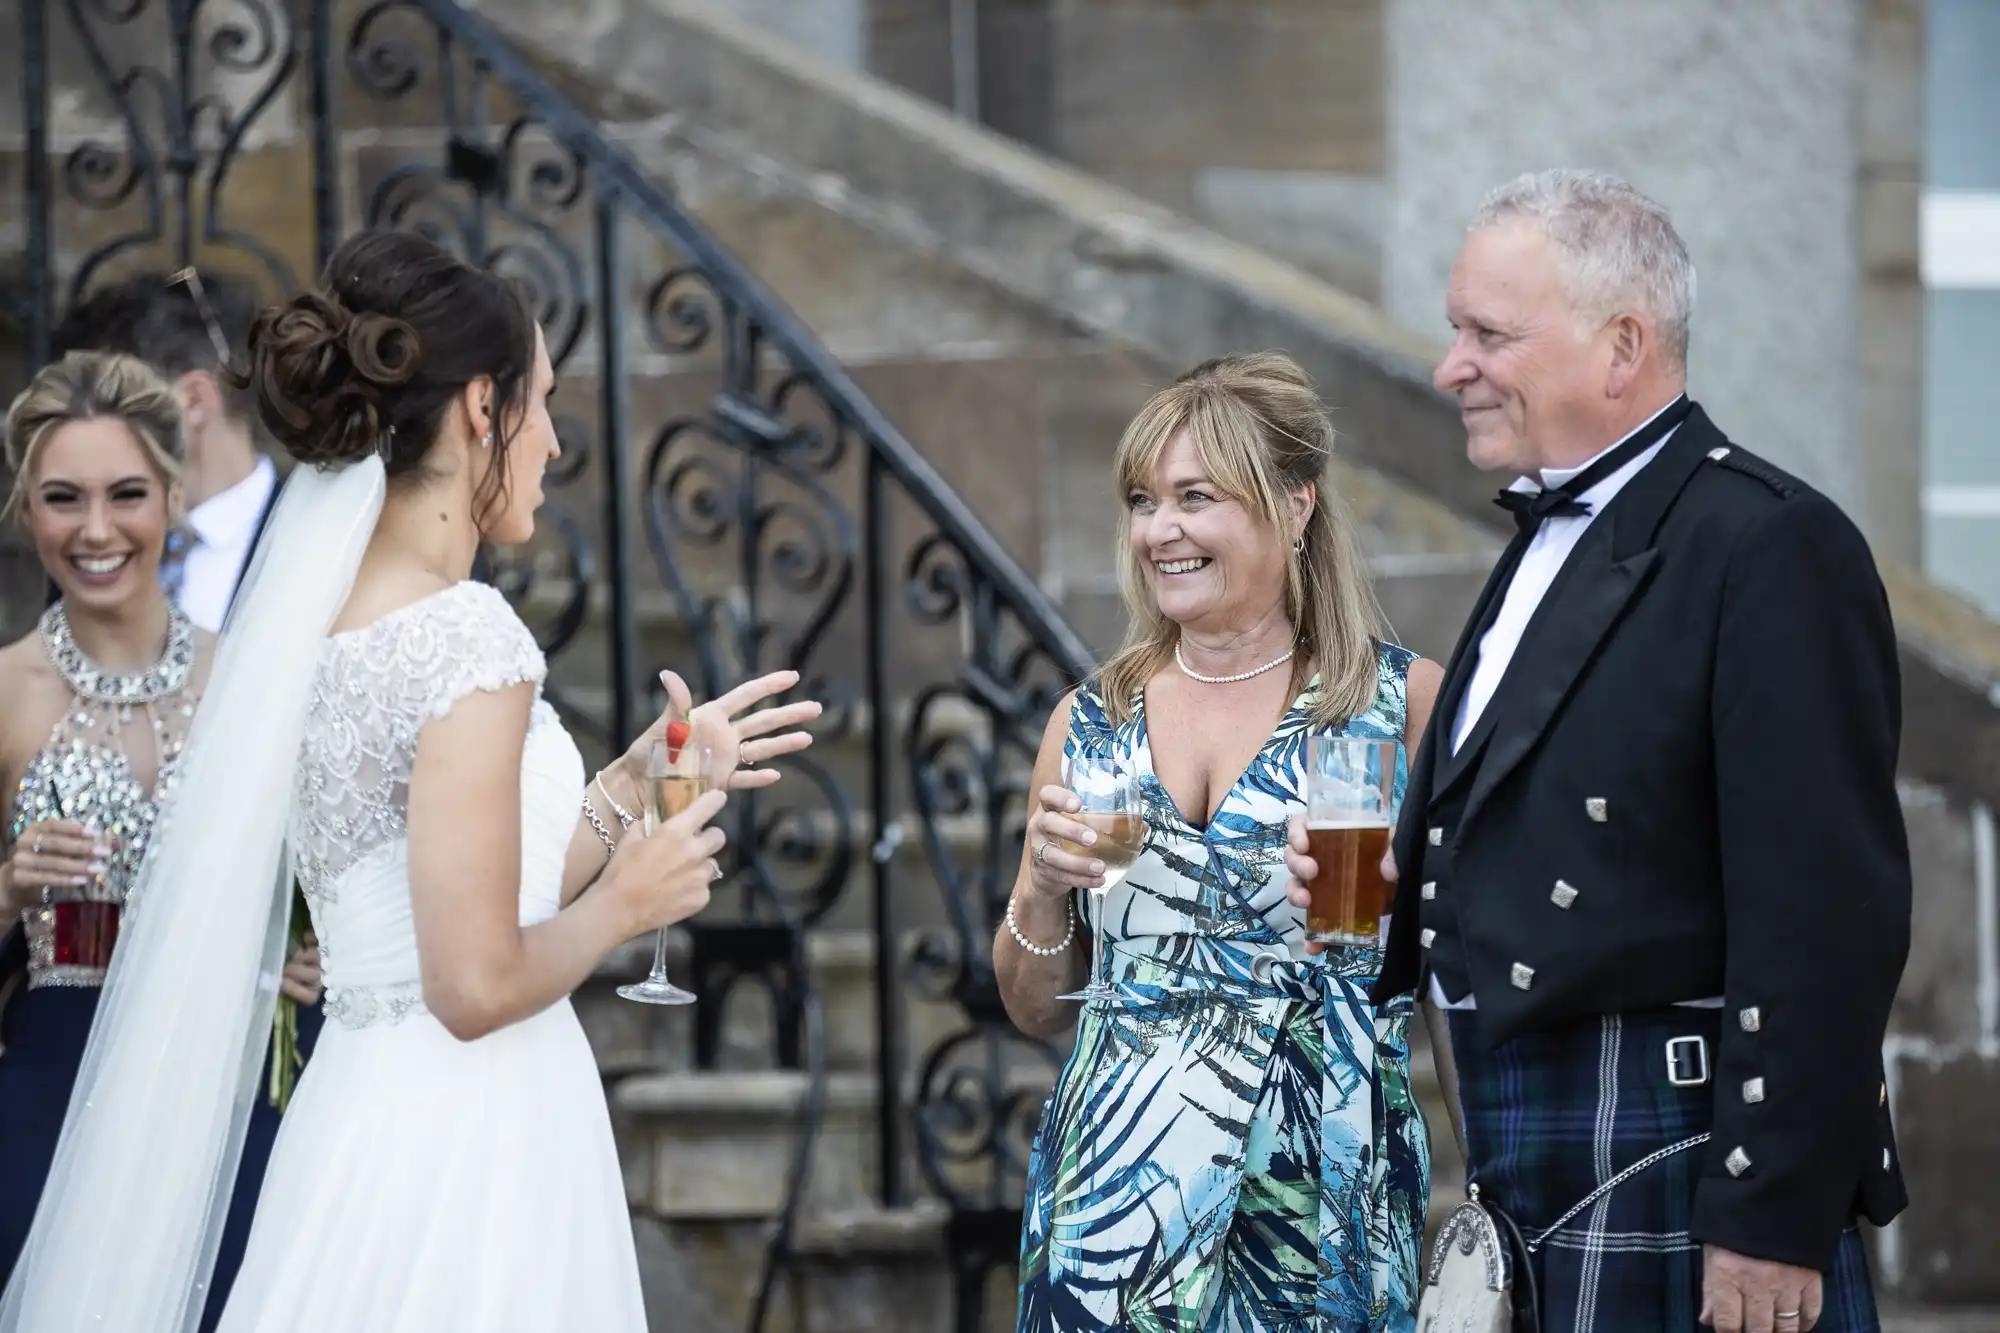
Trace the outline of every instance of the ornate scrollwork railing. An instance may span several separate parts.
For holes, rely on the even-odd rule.
[[[977,1290],[991,1267],[1012,1257],[1028,1141],[1057,1053],[1014,1032],[1000,1007],[989,942],[1018,862],[1027,778],[1049,707],[1091,665],[1088,650],[980,519],[859,389],[825,347],[634,158],[475,15],[447,0],[20,0],[28,195],[26,280],[7,299],[24,313],[31,355],[45,351],[55,313],[114,272],[195,263],[234,268],[275,294],[292,288],[355,226],[409,227],[518,281],[539,315],[563,388],[557,422],[563,449],[536,545],[495,558],[489,574],[528,614],[551,660],[550,698],[599,749],[633,733],[658,699],[638,669],[643,654],[687,661],[695,693],[711,696],[748,673],[791,667],[828,707],[815,756],[784,761],[790,779],[771,794],[734,802],[728,908],[693,926],[698,1061],[717,1058],[722,1008],[739,981],[764,984],[778,1004],[778,1062],[819,1073],[825,1060],[803,942],[811,927],[860,916],[874,929],[881,1196],[899,1204],[921,1183],[950,1204],[964,1327],[977,1324]],[[953,1001],[963,1023],[928,1051],[906,1052],[904,992]],[[54,108],[50,70],[88,69],[88,95]]]

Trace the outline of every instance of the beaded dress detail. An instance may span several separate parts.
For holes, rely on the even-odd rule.
[[[428,1008],[410,859],[409,786],[424,732],[474,695],[534,686],[520,760],[519,830],[484,826],[479,819],[419,836],[456,838],[469,848],[505,835],[520,843],[516,921],[526,928],[558,915],[587,773],[577,747],[539,691],[547,669],[532,634],[493,587],[463,582],[327,640],[313,684],[293,794],[288,846],[323,951],[329,1020],[287,1112],[263,1184],[256,1224],[218,1333],[431,1333],[435,1330],[533,1330],[537,1333],[644,1333],[646,1325],[629,1207],[602,1081],[591,1046],[568,998],[471,1040],[455,1034]]]
[[[86,884],[50,890],[47,901],[23,912],[29,954],[28,986],[99,986],[103,983],[121,915],[161,809],[178,783],[180,754],[199,700],[193,685],[196,650],[194,625],[177,606],[169,605],[167,634],[161,656],[146,670],[126,675],[107,672],[88,659],[74,639],[64,606],[60,602],[45,611],[38,628],[47,656],[70,690],[71,701],[44,746],[30,761],[14,792],[8,829],[10,845],[33,823],[53,819],[79,821],[111,841],[114,848],[103,874]]]
[[[326,969],[327,1016],[351,1026],[400,1021],[422,1004],[413,919],[404,870],[407,792],[420,731],[468,694],[542,680],[547,668],[534,639],[495,590],[468,582],[329,641],[317,674],[295,786],[289,841],[294,871],[312,913]],[[532,793],[566,814],[580,759],[538,689],[529,741],[536,759],[548,756],[549,784],[535,784]],[[528,920],[552,914],[559,905],[552,892],[529,892]]]

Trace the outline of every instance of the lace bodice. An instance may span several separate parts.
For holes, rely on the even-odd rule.
[[[406,812],[410,776],[421,730],[470,694],[532,681],[538,688],[522,764],[522,921],[546,918],[559,908],[562,865],[583,784],[581,756],[538,690],[547,668],[533,636],[495,589],[468,581],[399,609],[358,630],[329,637],[318,666],[295,783],[289,838],[293,869],[313,915],[326,971],[328,1013],[353,1025],[404,1015],[421,1004],[407,874]]]
[[[531,635],[496,590],[476,583],[464,583],[394,611],[359,630],[331,636],[320,660],[296,779],[291,834],[294,872],[308,901],[331,897],[333,884],[351,865],[404,837],[407,789],[418,736],[425,723],[447,714],[454,703],[472,693],[545,678],[545,662]]]

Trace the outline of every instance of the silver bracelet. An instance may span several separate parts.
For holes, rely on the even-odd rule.
[[[1015,919],[1015,899],[1010,895],[1005,916],[1005,924],[1019,946],[1028,953],[1040,957],[1050,957],[1058,955],[1067,950],[1074,939],[1076,927],[1076,916],[1073,901],[1065,899],[1068,918],[1068,925],[1063,939],[1053,947],[1038,946],[1029,941],[1020,930]]]
[[[582,800],[582,811],[594,831],[606,848],[608,856],[615,855],[618,844],[598,814],[586,792]]]
[[[609,791],[607,785],[602,782],[601,770],[592,780],[610,804],[623,829],[630,829],[637,821],[637,817],[623,808]]]

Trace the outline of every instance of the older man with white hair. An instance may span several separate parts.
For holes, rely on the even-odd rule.
[[[1402,872],[1377,1002],[1419,987],[1448,1012],[1471,1179],[1529,1240],[1544,1330],[1685,1333],[1699,1321],[1733,1333],[1877,1328],[1856,1216],[1888,1222],[1906,1203],[1882,1081],[1881,1040],[1909,944],[1910,869],[1894,778],[1900,724],[1897,650],[1885,596],[1863,537],[1832,502],[1729,440],[1684,393],[1695,271],[1665,209],[1624,183],[1591,172],[1557,171],[1521,177],[1493,193],[1474,220],[1454,268],[1445,304],[1455,335],[1434,382],[1458,399],[1474,464],[1516,477],[1499,499],[1518,524],[1459,641],[1410,779],[1392,856]]]

